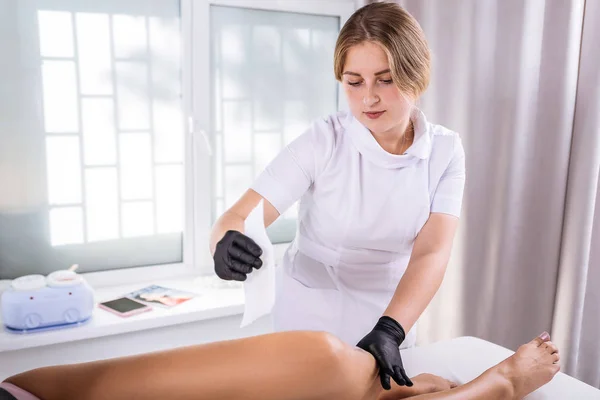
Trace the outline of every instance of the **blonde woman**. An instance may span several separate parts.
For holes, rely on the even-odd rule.
[[[244,220],[259,201],[264,199],[267,227],[300,198],[300,206],[297,235],[286,252],[282,266],[278,270],[276,306],[273,313],[276,331],[305,330],[326,331],[371,353],[380,367],[382,387],[390,389],[390,376],[400,385],[412,385],[404,371],[399,348],[415,345],[415,324],[437,291],[444,276],[461,210],[465,177],[465,155],[458,133],[429,122],[415,104],[430,82],[430,53],[424,34],[415,19],[396,3],[373,3],[357,10],[341,29],[334,53],[334,74],[344,87],[350,110],[319,119],[276,157],[243,196],[217,220],[212,230],[211,244],[217,276],[227,280],[242,280],[260,265],[261,248],[243,233]]]
[[[384,391],[381,387],[375,360],[369,353],[345,343],[329,334],[321,332],[284,332],[231,341],[207,344],[136,356],[78,364],[40,368],[13,376],[0,384],[0,400],[62,400],[66,399],[89,400],[162,400],[166,399],[189,400],[393,400],[408,398],[420,400],[517,400],[549,382],[559,369],[559,354],[546,333],[521,347],[514,355],[486,371],[473,381],[459,387],[444,379],[427,373],[413,377],[413,387],[392,385],[391,391]]]

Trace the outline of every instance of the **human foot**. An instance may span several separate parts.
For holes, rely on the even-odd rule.
[[[512,389],[512,399],[521,399],[526,395],[530,393],[549,382],[560,369],[559,361],[560,359],[557,347],[551,342],[548,334],[544,333],[530,342],[519,347],[516,353],[493,368],[502,376],[509,381]]]

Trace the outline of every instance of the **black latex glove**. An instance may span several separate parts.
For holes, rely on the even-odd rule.
[[[262,249],[250,238],[238,231],[230,230],[225,233],[223,238],[217,243],[214,255],[215,272],[222,280],[228,280],[245,281],[247,278],[247,274],[251,273],[254,268],[258,269],[262,266],[262,262],[259,257],[262,255]]]
[[[413,386],[412,382],[406,374],[403,365],[400,353],[399,347],[405,338],[405,332],[401,325],[394,319],[383,315],[379,320],[371,332],[364,337],[356,346],[370,353],[375,357],[379,368],[380,378],[382,386],[385,390],[391,390],[390,380],[391,376],[399,386]]]

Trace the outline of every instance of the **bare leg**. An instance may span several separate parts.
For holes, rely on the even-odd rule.
[[[499,364],[491,368],[474,380],[462,386],[446,391],[431,394],[421,395],[411,398],[411,400],[492,400],[509,399],[518,400],[549,382],[560,369],[558,349],[552,342],[544,340],[538,337],[528,343],[521,346],[516,353]],[[390,400],[394,398],[392,393],[385,393],[380,399]]]
[[[376,382],[374,365],[365,362],[371,356],[361,350],[350,347],[331,335],[318,332],[287,332],[190,347],[136,356],[80,364],[40,368],[11,377],[7,381],[16,385],[45,400],[62,399],[163,399],[167,398],[188,399],[261,399],[265,400],[326,399],[340,398],[349,399],[375,399],[377,394],[370,395],[369,381]],[[356,362],[356,367],[351,370],[339,366],[349,362]],[[365,369],[371,367],[370,373]]]
[[[415,388],[396,387],[391,391],[384,393],[380,385],[374,358],[368,353],[345,344],[329,334],[316,332],[286,332],[231,341],[208,344],[137,356],[79,364],[41,368],[14,376],[6,380],[45,400],[72,398],[83,399],[162,399],[166,398],[197,399],[323,400],[338,399],[356,400],[397,399],[416,394]],[[521,347],[516,354],[462,387],[439,393],[415,397],[415,399],[491,399],[519,398],[549,381],[559,368],[552,363],[549,351],[531,343]]]
[[[513,398],[520,399],[549,382],[560,371],[560,357],[557,347],[551,342],[537,338],[532,341],[521,346],[515,354],[493,368],[494,372],[502,376],[510,382],[513,390]]]

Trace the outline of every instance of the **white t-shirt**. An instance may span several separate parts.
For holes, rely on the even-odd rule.
[[[341,112],[316,121],[310,128],[282,150],[255,181],[251,188],[265,197],[281,214],[300,198],[298,228],[296,241],[300,251],[327,265],[373,263],[389,263],[410,256],[414,240],[431,213],[446,213],[460,217],[465,180],[465,155],[459,134],[441,126],[429,123],[421,111],[415,110],[411,117],[415,131],[414,143],[402,156],[386,152],[377,142],[368,129],[349,113]]]

